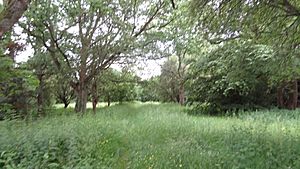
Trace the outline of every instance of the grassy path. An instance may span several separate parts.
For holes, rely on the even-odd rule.
[[[275,111],[269,112],[253,112],[238,118],[220,117],[197,117],[185,115],[183,108],[172,104],[139,104],[116,105],[109,108],[100,108],[96,116],[88,115],[82,118],[73,115],[52,117],[29,124],[21,122],[0,122],[0,168],[142,168],[231,168],[282,168],[300,168],[300,112]]]

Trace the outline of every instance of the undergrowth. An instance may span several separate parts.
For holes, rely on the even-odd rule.
[[[66,116],[63,109],[55,109],[57,115],[32,122],[12,121],[6,121],[0,122],[0,168],[104,168],[203,168],[207,169],[212,168],[253,168],[257,169],[278,168],[300,168],[300,111],[284,111],[280,110],[253,112],[244,113],[238,117],[224,117],[190,116],[184,113],[184,108],[173,104],[134,104],[115,105],[109,108],[100,108],[95,115],[89,114],[82,117],[72,114],[69,109]]]

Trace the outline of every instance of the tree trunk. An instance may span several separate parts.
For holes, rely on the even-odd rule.
[[[287,83],[283,83],[279,88],[278,86],[277,93],[277,104],[279,108],[296,109],[298,105],[298,84],[297,80],[292,81]]]
[[[39,116],[43,116],[45,115],[44,104],[44,85],[45,85],[44,83],[43,76],[41,75],[38,76],[39,81],[39,85],[38,90],[37,100],[38,112]]]
[[[95,99],[94,98],[92,103],[93,107],[93,113],[96,114],[96,110],[97,104],[98,101]]]
[[[75,111],[78,113],[84,114],[86,111],[86,107],[88,94],[87,90],[86,73],[86,61],[85,52],[84,53],[83,51],[85,51],[83,47],[82,51],[82,55],[81,57],[84,58],[81,62],[79,76],[79,81],[76,85],[75,90],[77,98],[76,99]]]
[[[78,113],[84,114],[86,112],[87,96],[87,91],[86,87],[82,87],[84,88],[80,88],[77,92],[76,90],[76,96],[77,96],[76,100],[75,111]]]
[[[80,78],[79,82],[76,86],[75,93],[76,91],[76,98],[77,96],[76,100],[75,111],[78,113],[84,114],[86,112],[87,96],[88,96],[87,92],[87,88],[86,84],[84,80],[85,79],[80,76]]]
[[[277,88],[277,106],[280,108],[284,108],[284,95],[283,97],[284,93],[283,86],[281,86]]]
[[[111,104],[110,95],[108,95],[107,98],[107,106],[109,107]]]
[[[96,110],[98,101],[98,96],[93,96],[92,103],[93,109],[93,113],[96,114]]]
[[[13,26],[22,16],[25,11],[26,11],[31,0],[12,0],[8,1],[3,1],[4,3],[4,9],[1,11],[0,16],[0,38],[2,38],[2,35],[6,32],[10,30]]]
[[[66,109],[68,107],[69,103],[70,102],[64,102],[64,109]]]
[[[294,110],[295,109],[297,108],[298,96],[298,89],[297,80],[293,80],[295,81],[291,82],[292,84],[291,99],[291,104],[290,108]]]
[[[184,105],[185,103],[185,93],[184,86],[182,85],[180,85],[179,92],[179,101],[180,105]]]
[[[97,78],[95,77],[93,82],[91,91],[92,95],[92,99],[93,113],[96,114],[96,109],[99,98],[98,89],[97,82]]]

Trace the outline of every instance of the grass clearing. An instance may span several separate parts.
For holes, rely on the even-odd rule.
[[[147,104],[133,103],[100,108],[96,115],[89,114],[81,118],[75,115],[50,117],[31,123],[11,121],[0,122],[0,168],[142,168],[251,168],[300,168],[300,111],[287,111],[277,110],[246,113],[239,117],[223,117],[189,116],[184,112],[184,108],[173,104]],[[60,113],[66,110],[58,109]]]

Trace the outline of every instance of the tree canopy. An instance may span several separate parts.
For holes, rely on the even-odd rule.
[[[210,41],[216,43],[232,39],[242,38],[247,39],[255,39],[258,43],[262,43],[270,45],[276,45],[282,47],[286,47],[290,49],[295,49],[299,44],[299,38],[295,35],[299,34],[299,27],[298,29],[300,14],[300,5],[298,0],[260,0],[238,1],[232,1],[222,0],[218,1],[210,0],[192,0],[191,4],[193,14],[198,17],[198,21],[201,31],[203,31]]]
[[[94,1],[89,0],[69,1],[42,0],[37,1],[4,1],[2,13],[13,14],[13,10],[21,9],[13,15],[10,15],[12,20],[2,36],[1,49],[4,67],[9,67],[9,71],[1,73],[5,88],[1,94],[6,97],[4,93],[20,69],[29,72],[38,82],[34,89],[30,90],[37,99],[31,103],[37,105],[35,111],[41,116],[56,103],[63,103],[65,108],[74,101],[76,112],[83,114],[86,110],[87,102],[91,101],[95,113],[98,101],[117,102],[138,100],[143,101],[177,102],[183,105],[215,105],[225,111],[241,107],[250,108],[277,106],[282,107],[294,108],[297,104],[296,82],[299,78],[299,39],[297,35],[299,31],[299,2],[295,0],[262,1],[258,0],[243,1],[211,0],[197,0],[182,1],[164,0],[144,1],[140,0]],[[157,59],[164,58],[161,68],[161,74],[155,77],[144,79],[137,77],[136,72],[128,68],[142,60]],[[19,64],[15,62],[16,56],[29,45],[34,51],[27,63]],[[23,18],[18,23],[18,30],[7,31],[23,14]],[[8,23],[7,19],[0,19],[0,21]],[[18,39],[24,40],[21,44]]]

